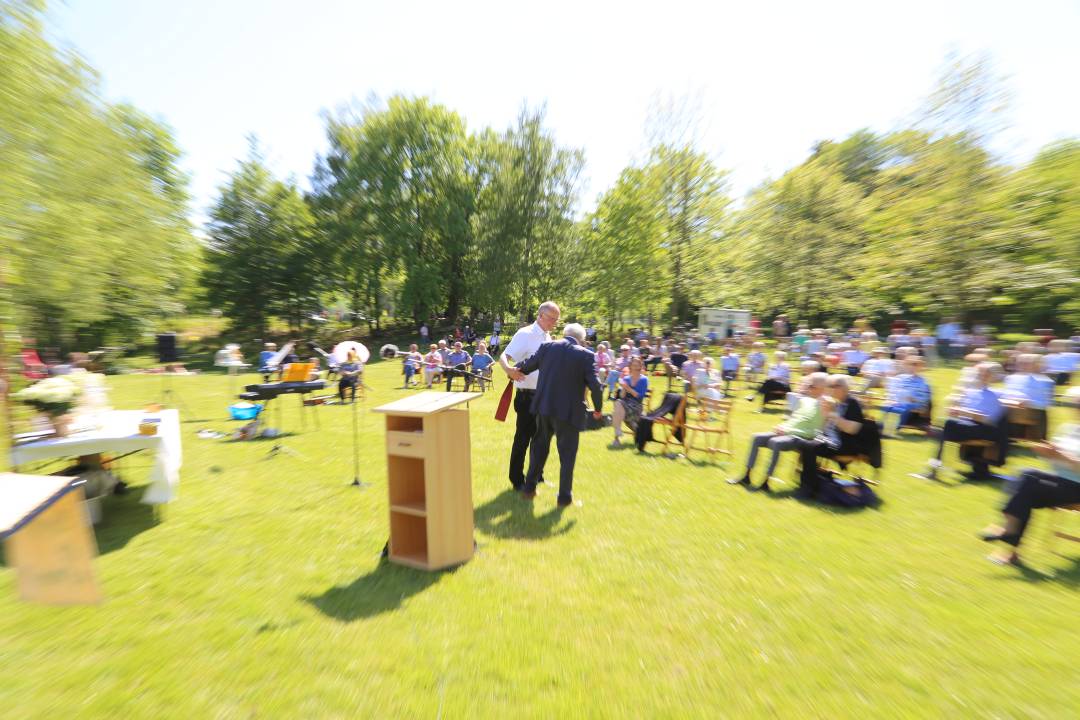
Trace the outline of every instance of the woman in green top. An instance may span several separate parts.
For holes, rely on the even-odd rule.
[[[742,484],[753,490],[772,492],[768,483],[779,460],[780,452],[801,449],[805,444],[814,439],[823,426],[824,418],[820,404],[820,399],[826,387],[827,373],[814,373],[809,376],[806,390],[789,419],[777,426],[772,432],[754,434],[744,476],[740,478],[728,480],[730,484]],[[756,461],[759,449],[767,446],[772,452],[769,465],[763,481],[757,488],[752,485],[750,476]]]

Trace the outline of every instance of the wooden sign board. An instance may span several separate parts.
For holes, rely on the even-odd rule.
[[[68,477],[23,475],[3,472],[0,476],[0,537],[4,538],[6,559],[16,570],[20,595],[23,600],[47,604],[97,604],[103,599],[93,568],[93,560],[98,552],[85,506],[85,498],[81,481]]]

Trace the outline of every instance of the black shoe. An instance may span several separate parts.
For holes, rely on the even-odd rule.
[[[749,474],[747,474],[742,477],[737,479],[733,478],[727,480],[728,484],[735,485],[743,485],[750,486],[751,483]]]
[[[759,492],[772,493],[772,489],[768,483],[768,481],[764,481],[761,485],[757,486],[750,486],[748,489],[752,492]]]
[[[574,501],[572,497],[566,498],[560,496],[557,500],[557,508],[564,508],[572,505]]]
[[[116,495],[123,495],[127,493],[128,487],[126,483],[122,481],[118,481],[114,487],[113,492]]]
[[[1017,533],[980,533],[979,537],[983,540],[989,542],[1000,541],[1013,546],[1017,546],[1020,541],[1020,535]]]

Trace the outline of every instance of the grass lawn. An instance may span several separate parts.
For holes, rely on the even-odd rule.
[[[723,482],[742,467],[749,435],[775,425],[780,413],[758,415],[741,399],[735,412],[736,454],[727,465],[699,463],[607,448],[611,430],[583,435],[574,490],[585,505],[556,513],[554,486],[543,487],[533,506],[510,493],[505,470],[513,427],[492,420],[497,391],[471,404],[473,480],[478,554],[455,571],[430,574],[379,561],[388,526],[382,417],[367,409],[402,396],[398,362],[370,366],[367,381],[374,388],[361,412],[363,490],[351,487],[350,408],[317,407],[322,427],[284,440],[296,454],[265,458],[271,441],[236,443],[196,438],[199,428],[228,429],[229,379],[215,373],[173,380],[184,405],[184,464],[179,498],[158,512],[137,502],[142,488],[106,502],[96,565],[108,599],[101,607],[56,609],[19,603],[13,570],[0,568],[0,708],[11,718],[124,717],[782,717],[1076,717],[1080,696],[1080,545],[1059,541],[1056,556],[1044,546],[1049,513],[1037,513],[1028,538],[1029,571],[993,566],[975,532],[999,516],[998,487],[911,479],[933,449],[921,436],[888,441],[878,509],[845,512],[795,501],[790,480],[774,498],[746,492]],[[159,396],[161,379],[150,376],[109,377],[114,408],[138,407]],[[151,459],[140,455],[124,460],[120,473],[136,486],[144,483]],[[941,409],[955,371],[930,374]],[[296,399],[284,400],[286,430],[300,430]],[[1023,450],[1014,453],[1007,471],[1042,463]],[[795,456],[787,454],[777,473],[790,478]],[[1080,532],[1075,516],[1055,522]],[[558,477],[554,450],[547,476]]]

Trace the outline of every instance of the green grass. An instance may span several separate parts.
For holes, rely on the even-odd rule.
[[[0,704],[8,717],[712,717],[1070,717],[1080,705],[1080,628],[1080,546],[1058,543],[1059,557],[1044,547],[1048,513],[1037,515],[1030,534],[1028,573],[991,564],[975,532],[999,516],[1000,491],[991,486],[910,479],[933,448],[916,436],[887,443],[880,509],[844,512],[785,498],[746,493],[723,482],[741,466],[749,434],[775,425],[778,414],[757,415],[740,399],[735,416],[736,455],[727,467],[606,448],[611,431],[589,433],[582,438],[575,491],[585,504],[557,514],[553,487],[544,487],[531,507],[507,491],[505,465],[513,427],[492,420],[497,392],[471,404],[473,481],[479,551],[472,561],[454,571],[430,574],[379,562],[388,524],[381,419],[368,408],[402,396],[396,362],[370,366],[367,381],[375,388],[361,412],[364,491],[351,487],[350,408],[318,407],[322,428],[286,438],[297,455],[266,458],[268,441],[238,444],[196,438],[199,428],[228,429],[229,380],[212,374],[174,380],[185,407],[181,497],[158,513],[137,501],[142,490],[107,501],[96,566],[108,600],[99,607],[57,609],[19,603],[12,569],[0,569]],[[114,407],[137,407],[159,396],[160,377],[110,377]],[[150,459],[136,456],[125,461],[121,473],[137,485],[146,477]],[[936,371],[932,377],[941,408],[953,371]],[[295,398],[285,398],[286,429],[300,430]],[[1018,451],[1008,469],[1041,462]],[[794,459],[787,455],[778,472],[790,477]],[[1057,520],[1075,530],[1075,517]]]

